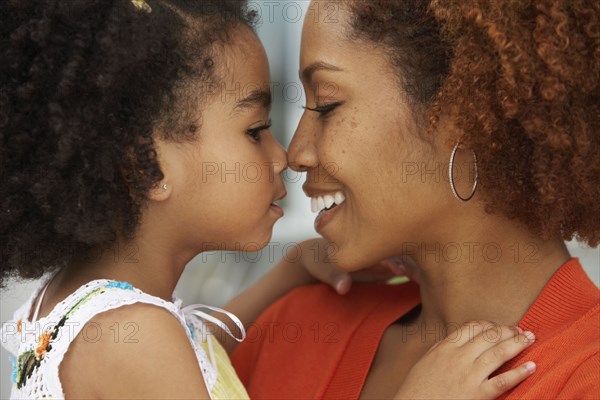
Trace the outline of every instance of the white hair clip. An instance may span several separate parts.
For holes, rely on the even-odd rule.
[[[152,8],[144,1],[146,0],[131,0],[132,4],[139,10],[147,13],[151,13],[152,12]]]

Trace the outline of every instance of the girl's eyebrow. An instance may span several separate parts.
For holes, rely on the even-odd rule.
[[[267,90],[261,89],[256,89],[248,95],[242,99],[237,101],[235,107],[234,105],[233,113],[244,110],[250,108],[256,108],[261,107],[270,110],[272,102],[271,92]]]

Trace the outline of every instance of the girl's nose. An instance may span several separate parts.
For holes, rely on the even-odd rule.
[[[285,149],[279,142],[275,140],[274,159],[274,170],[276,174],[281,174],[288,167],[287,156]]]

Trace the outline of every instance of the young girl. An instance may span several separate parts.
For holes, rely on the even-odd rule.
[[[11,0],[2,2],[1,23],[0,158],[2,175],[0,221],[1,250],[6,256],[2,264],[2,280],[11,275],[26,278],[44,278],[41,285],[2,328],[3,343],[14,355],[12,398],[247,398],[223,348],[214,338],[219,337],[229,352],[244,335],[243,325],[251,323],[266,305],[297,285],[312,281],[303,267],[308,257],[296,262],[283,260],[262,281],[228,305],[234,322],[228,324],[203,312],[199,305],[183,307],[173,291],[187,262],[204,250],[260,249],[268,243],[274,223],[284,214],[276,202],[286,195],[280,173],[286,168],[286,154],[269,131],[270,90],[267,57],[251,27],[253,16],[244,11],[244,2],[232,0],[47,0]],[[522,367],[505,374],[506,385],[495,391],[482,391],[482,379],[470,386],[456,379],[466,392],[493,398],[529,375]],[[529,345],[526,340],[505,340],[507,359]],[[480,334],[474,339],[479,349],[463,359],[471,361],[497,344],[482,345]],[[445,371],[446,384],[455,376]],[[510,339],[523,337],[511,331]],[[325,263],[312,263],[312,269]]]

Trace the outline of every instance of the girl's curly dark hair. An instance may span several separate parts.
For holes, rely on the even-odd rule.
[[[192,108],[197,106],[198,88],[194,87],[194,97],[189,95],[189,80],[205,82],[218,80],[219,62],[214,44],[229,42],[232,29],[241,24],[252,27],[253,17],[243,0],[146,0],[152,11],[148,13],[136,8],[131,0],[3,0],[0,5],[0,214],[1,287],[6,277],[37,278],[49,270],[62,267],[112,245],[120,237],[129,242],[134,238],[149,191],[163,178],[153,145],[153,132],[160,131],[163,139],[177,141],[194,140],[198,122],[191,119]]]
[[[547,238],[559,232],[566,241],[575,238],[594,247],[600,243],[600,2],[593,0],[530,0],[508,1],[470,0],[377,0],[368,2],[353,0],[348,3],[351,16],[351,36],[384,45],[398,70],[402,89],[414,105],[415,115],[429,121],[427,132],[433,134],[442,112],[450,116],[458,130],[453,140],[460,138],[465,147],[475,150],[478,161],[479,183],[487,211],[500,213],[525,224],[540,237]]]

